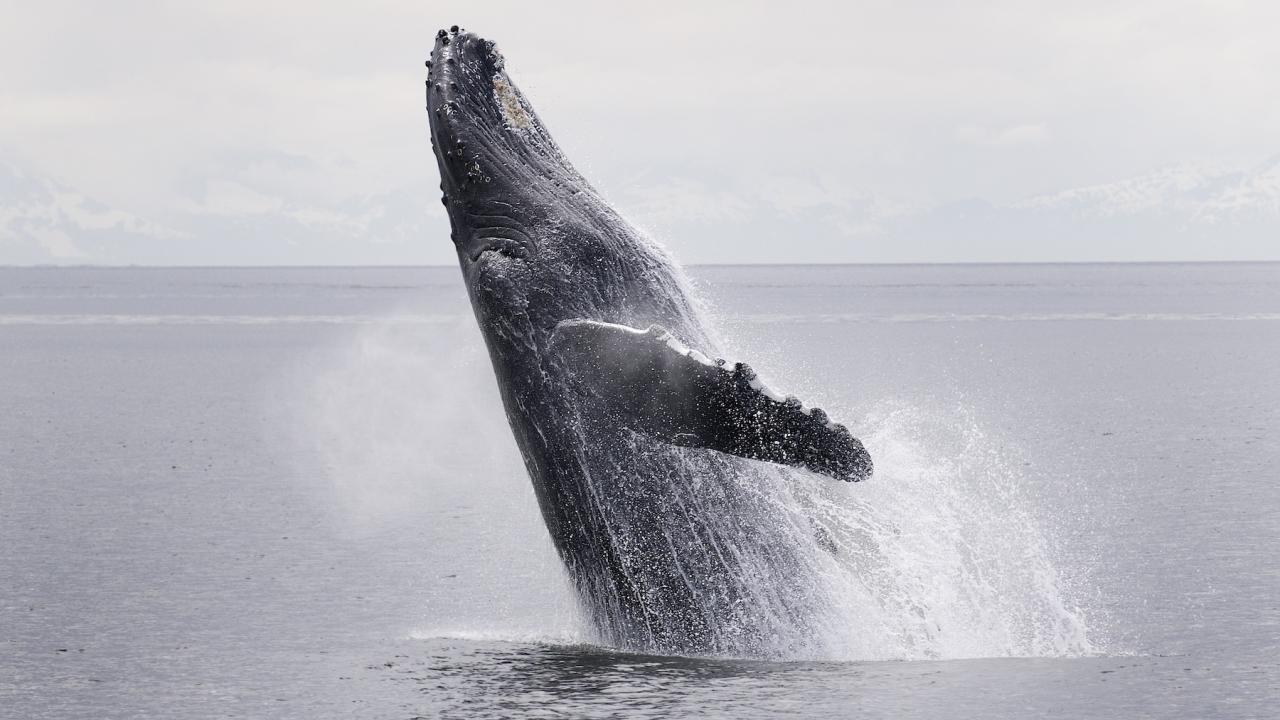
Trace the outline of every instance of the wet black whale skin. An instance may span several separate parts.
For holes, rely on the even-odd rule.
[[[716,349],[669,257],[616,213],[571,165],[508,74],[494,43],[456,28],[437,33],[426,82],[427,111],[451,233],[472,305],[489,353],[508,420],[527,468],[549,533],[603,641],[633,649],[658,652],[753,653],[786,622],[792,635],[806,613],[801,550],[776,525],[769,505],[741,486],[762,472],[760,460],[781,463],[850,481],[870,475],[871,458],[846,429],[791,398],[780,402],[764,393],[746,365],[710,366],[686,348],[714,358]],[[778,585],[764,594],[744,585],[748,572]],[[751,603],[771,605],[768,612],[753,611]]]

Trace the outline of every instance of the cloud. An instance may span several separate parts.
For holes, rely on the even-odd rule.
[[[234,216],[255,215],[281,212],[286,205],[282,199],[259,192],[236,182],[214,179],[207,182],[203,201],[198,205],[192,208],[192,212]]]
[[[714,189],[697,180],[688,178],[674,178],[660,183],[630,188],[626,194],[631,216],[642,223],[694,222],[704,224],[712,224],[735,220],[749,210],[750,206],[747,200],[728,189]]]
[[[1002,147],[1036,144],[1045,142],[1050,139],[1050,133],[1045,123],[1017,125],[994,131],[984,128],[972,126],[965,126],[957,129],[956,138],[962,142],[975,145],[984,145]]]
[[[422,105],[423,62],[435,28],[461,22],[499,41],[513,74],[565,148],[594,182],[644,222],[702,232],[668,240],[681,256],[703,259],[732,258],[776,259],[779,234],[794,230],[823,236],[803,247],[833,259],[887,256],[866,240],[903,232],[903,221],[942,207],[988,206],[1006,212],[1023,199],[1115,185],[1168,167],[1249,167],[1280,151],[1280,91],[1269,69],[1280,66],[1280,48],[1270,30],[1280,24],[1280,5],[1263,2],[1022,3],[1004,0],[982,5],[915,2],[843,5],[807,0],[777,4],[659,2],[655,5],[382,0],[363,3],[230,0],[204,4],[151,0],[92,3],[50,0],[0,10],[0,63],[13,69],[0,92],[0,136],[22,165],[104,205],[176,232],[165,242],[83,237],[69,230],[59,252],[142,262],[189,261],[315,263],[366,258],[382,262],[453,262]],[[1196,203],[1200,218],[1230,218],[1272,196],[1268,179]],[[1192,201],[1145,185],[1116,187],[1090,211],[1113,219],[1144,203]],[[932,229],[907,255],[924,259],[961,259],[965,248]],[[0,246],[0,262],[16,262],[20,254]],[[738,217],[754,217],[755,228],[735,228]]]

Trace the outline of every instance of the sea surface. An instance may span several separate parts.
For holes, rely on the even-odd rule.
[[[585,624],[547,537],[503,412],[456,268],[188,269],[0,268],[0,718],[822,717],[827,718],[1276,718],[1280,712],[1280,264],[718,267],[689,271],[725,346],[775,386],[825,408],[865,440],[878,465],[874,479],[852,486],[796,475],[826,499],[815,509],[837,542],[847,594],[827,621],[840,642],[816,656],[764,659],[636,656],[598,645]]]

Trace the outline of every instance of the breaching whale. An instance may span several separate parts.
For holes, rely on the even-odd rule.
[[[852,482],[869,477],[873,463],[860,442],[822,411],[768,389],[747,365],[717,359],[714,339],[700,318],[670,257],[617,214],[567,160],[506,70],[494,43],[455,27],[437,34],[428,69],[426,96],[432,142],[462,275],[488,351],[509,423],[527,468],[546,527],[602,641],[631,650],[666,653],[769,654],[784,644],[805,644],[809,616],[818,610],[812,569],[813,527],[802,529],[779,503],[775,485],[805,481],[789,466]]]

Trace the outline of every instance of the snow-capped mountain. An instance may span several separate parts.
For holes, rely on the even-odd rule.
[[[103,204],[47,178],[33,175],[12,164],[0,162],[0,261],[21,264],[55,262],[108,262],[130,246],[135,244],[180,241],[186,234]]]
[[[208,181],[187,204],[173,209],[159,222],[111,207],[51,179],[0,160],[0,264],[160,264],[183,265],[232,264],[392,264],[436,258],[424,254],[426,248],[438,249],[439,261],[453,258],[447,230],[431,226],[433,221],[444,223],[436,192],[410,187],[327,203],[295,197],[282,197],[231,181]],[[429,247],[426,238],[443,238]]]
[[[1278,156],[1247,170],[1183,166],[1168,168],[1114,182],[1078,188],[1007,202],[973,198],[934,205],[914,205],[843,186],[831,179],[724,179],[723,184],[656,184],[653,192],[630,191],[619,196],[624,206],[641,224],[653,227],[660,238],[706,240],[687,244],[681,255],[689,261],[723,261],[726,247],[777,247],[776,261],[805,262],[843,261],[882,262],[1216,260],[1280,260],[1280,160]]]
[[[977,198],[931,206],[916,205],[845,184],[838,176],[788,177],[701,174],[688,177],[643,177],[624,185],[615,195],[621,210],[673,247],[685,262],[941,262],[974,261],[1272,260],[1280,258],[1280,155],[1247,170],[1180,166],[1117,181],[999,203]],[[62,184],[0,161],[0,264],[391,264],[451,261],[453,254],[437,193],[425,180],[386,192],[342,199],[324,199],[284,183],[208,179],[190,191],[190,201],[159,218],[146,218],[106,205]]]
[[[1079,218],[1099,219],[1142,216],[1175,217],[1186,223],[1200,223],[1212,225],[1280,218],[1280,155],[1247,171],[1197,168],[1185,166],[1165,169],[1118,182],[1080,188],[1031,198],[1011,205],[1011,209],[1050,212],[1067,212]]]

